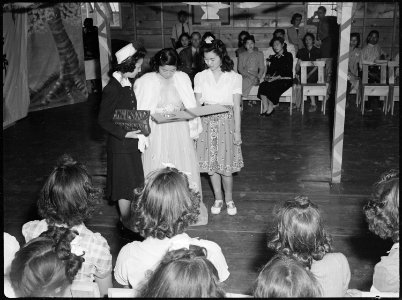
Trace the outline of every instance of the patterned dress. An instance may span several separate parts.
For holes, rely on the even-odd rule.
[[[235,127],[233,105],[233,94],[242,94],[242,80],[241,75],[232,71],[223,73],[217,83],[210,69],[201,72],[196,75],[195,80],[194,92],[202,95],[201,102],[206,105],[217,104],[223,105],[230,110],[226,113],[210,115],[201,118],[202,122],[203,131],[196,142],[197,154],[200,168],[200,172],[206,172],[210,175],[217,173],[223,175],[230,175],[241,170],[244,164],[240,145],[234,144],[234,137]]]

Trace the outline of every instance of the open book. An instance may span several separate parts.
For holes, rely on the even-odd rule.
[[[193,119],[197,117],[228,112],[228,109],[221,105],[208,105],[189,109],[185,109],[181,111],[174,112],[168,113],[156,113],[151,115],[152,120],[159,124],[162,123],[175,122],[180,121],[184,121]]]

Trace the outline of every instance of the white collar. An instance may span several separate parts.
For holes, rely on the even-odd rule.
[[[398,243],[394,243],[394,244],[391,249],[391,250],[394,249],[399,249],[399,241]]]
[[[121,73],[116,71],[112,74],[115,79],[122,85],[122,87],[128,86],[130,87],[132,86],[130,80],[129,82],[128,78],[123,78],[122,74]]]

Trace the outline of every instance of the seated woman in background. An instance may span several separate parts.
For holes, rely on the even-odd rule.
[[[358,88],[359,80],[359,75],[360,71],[359,67],[359,63],[361,59],[361,50],[362,49],[358,48],[360,44],[360,37],[359,33],[351,33],[350,38],[349,57],[348,70],[347,93],[348,97],[350,92],[350,91],[356,88]]]
[[[259,51],[254,51],[255,40],[253,34],[245,37],[244,41],[247,52],[242,52],[239,56],[238,72],[241,74],[243,79],[242,84],[242,96],[246,98],[249,94],[252,87],[259,85],[260,81],[264,74],[265,70],[264,60],[263,53]]]
[[[361,60],[360,65],[367,64],[374,64],[378,60],[383,60],[387,58],[387,54],[383,51],[381,47],[378,43],[379,37],[379,32],[376,30],[372,30],[368,35],[366,40],[367,44],[361,51]],[[381,67],[377,65],[368,65],[368,83],[380,83],[381,79]],[[372,102],[370,99],[374,97],[369,97],[369,101],[368,100],[365,107],[368,112],[372,111]],[[378,100],[378,97],[375,98]],[[380,104],[377,105],[380,107]]]
[[[271,41],[270,45],[276,53],[268,58],[269,64],[267,67],[266,75],[264,81],[259,86],[257,97],[261,99],[263,108],[261,115],[268,116],[274,112],[274,108],[279,105],[279,98],[284,92],[292,86],[293,80],[293,58],[291,53],[287,52],[284,48],[284,40],[279,37],[274,37]]]
[[[14,290],[17,297],[73,297],[69,288],[82,265],[84,258],[74,253],[76,249],[72,249],[71,243],[75,238],[78,233],[67,228],[54,226],[50,226],[48,230],[44,232],[38,237],[32,240],[26,244],[16,253],[11,265],[10,279]]]
[[[180,47],[176,49],[176,50],[178,54],[185,48],[186,48],[191,45],[191,38],[189,34],[185,32],[181,34],[179,38]]]
[[[296,79],[299,84],[301,79],[300,71],[301,71],[300,65],[300,61],[314,61],[321,58],[321,53],[320,49],[314,46],[315,38],[312,33],[306,33],[303,38],[303,42],[305,47],[298,51],[296,56],[298,60],[296,66],[296,74],[297,72]],[[318,71],[317,67],[307,67],[307,83],[317,83],[318,77]],[[310,97],[311,101],[311,105],[308,112],[313,112],[317,109],[315,98],[314,96]],[[295,104],[299,107],[300,103]]]
[[[207,250],[201,247],[190,245],[190,248],[183,248],[175,250],[171,249],[166,254],[159,265],[145,285],[141,288],[140,297],[149,298],[225,298],[225,293],[219,281],[218,273],[215,267],[207,258]]]
[[[292,15],[291,23],[293,26],[287,29],[287,34],[289,42],[293,44],[295,48],[295,52],[297,53],[297,51],[304,47],[304,43],[303,39],[306,33],[304,26],[300,26],[301,21],[302,19],[302,15],[298,13],[296,13]]]
[[[246,31],[241,31],[238,36],[238,48],[235,52],[237,58],[239,58],[239,55],[242,53],[247,51],[244,46],[244,38],[249,35],[251,35]]]
[[[314,274],[322,288],[322,297],[344,297],[348,288],[351,274],[348,262],[345,256],[341,253],[331,253],[332,247],[332,241],[323,226],[323,221],[318,207],[314,204],[305,196],[298,196],[291,200],[286,201],[276,214],[274,235],[268,243],[268,248],[278,253],[292,257],[301,263]]]
[[[195,223],[198,219],[200,203],[200,197],[199,193],[190,188],[188,176],[175,168],[168,167],[163,169],[153,170],[146,178],[144,188],[136,192],[136,199],[133,203],[132,210],[133,214],[133,228],[145,238],[143,242],[135,241],[125,245],[120,251],[117,258],[114,273],[116,281],[121,285],[138,290],[150,277],[168,250],[177,245],[189,248],[189,244],[207,248],[207,258],[216,268],[221,282],[226,280],[229,276],[227,263],[220,247],[215,242],[190,237],[185,232],[188,226]]]
[[[301,263],[294,259],[285,255],[277,254],[263,267],[257,279],[254,290],[254,298],[277,298],[300,297],[310,298],[315,297],[322,297],[321,287],[314,275],[301,264]]]

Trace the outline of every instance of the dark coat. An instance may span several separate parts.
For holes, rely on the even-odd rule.
[[[130,153],[138,151],[138,139],[125,138],[127,131],[113,123],[113,117],[115,109],[136,109],[137,104],[134,92],[132,87],[122,87],[120,83],[112,76],[109,82],[102,91],[102,99],[98,119],[99,125],[108,133],[107,150],[108,152],[117,153]]]
[[[181,63],[179,70],[180,70],[188,74],[192,82],[193,82],[195,75],[199,72],[203,71],[205,65],[202,53],[201,54],[200,48],[198,54],[196,53],[193,58],[192,51],[192,47],[190,46],[181,51],[179,55]],[[195,65],[194,68],[193,66],[192,68],[193,60]]]

